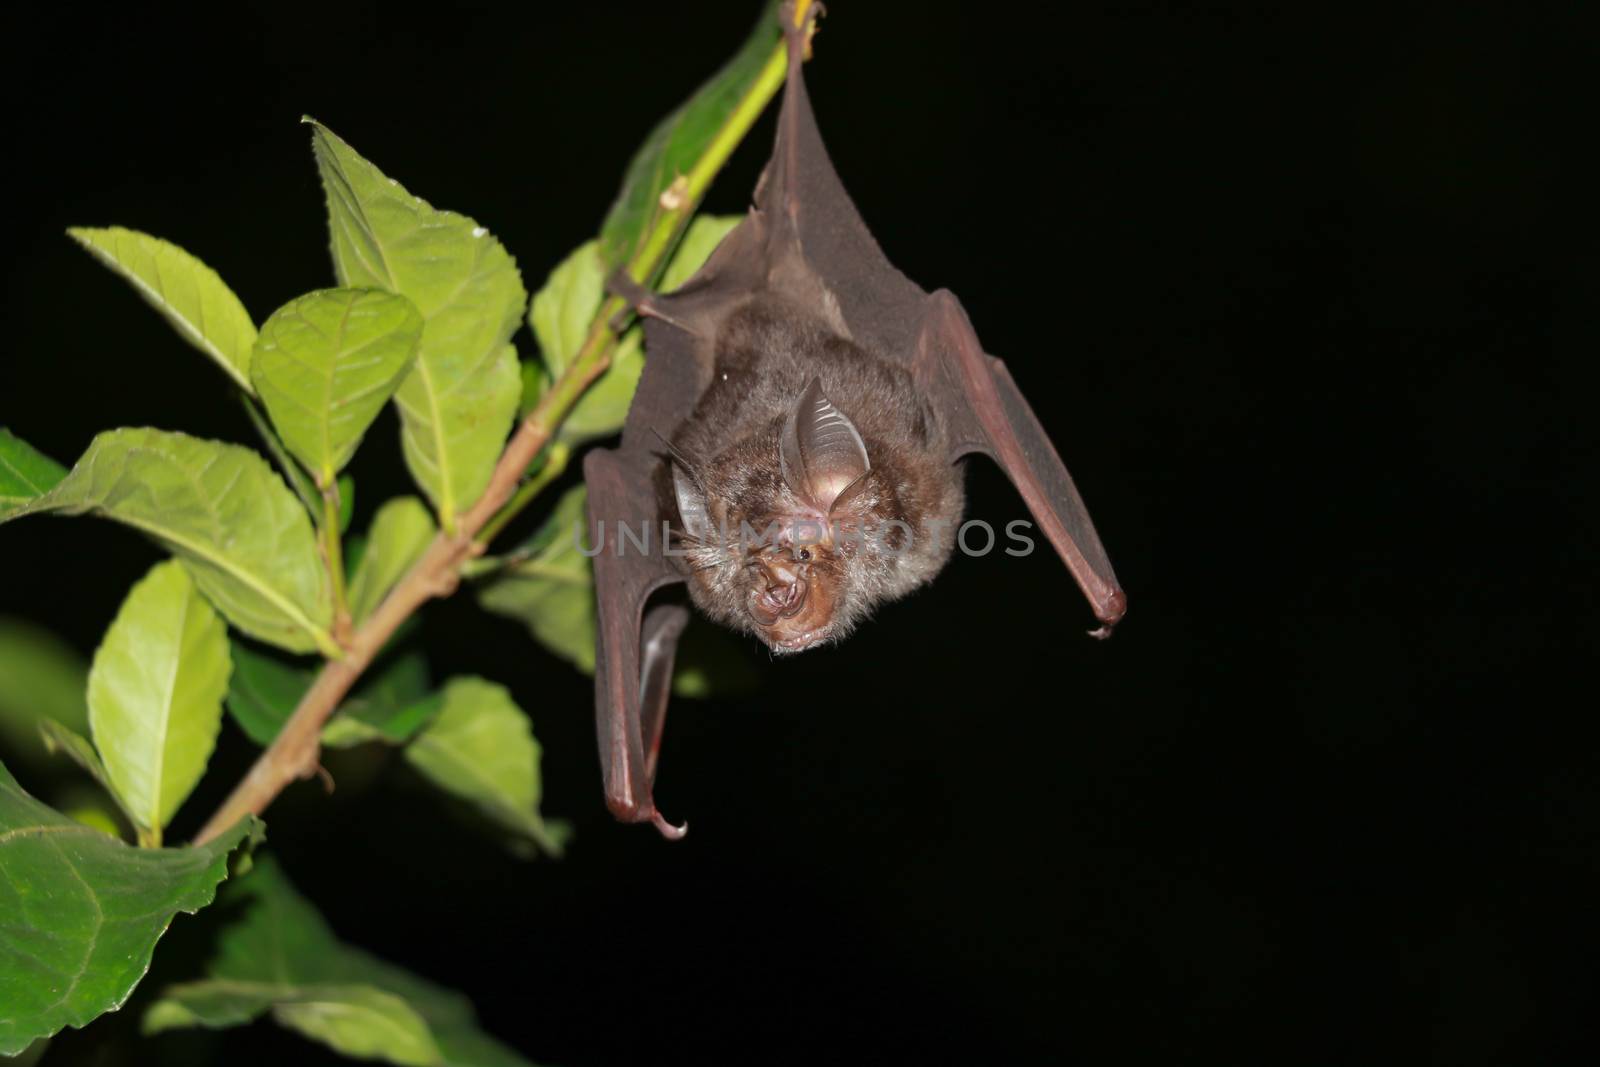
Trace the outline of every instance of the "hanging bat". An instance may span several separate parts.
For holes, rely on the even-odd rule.
[[[617,449],[590,451],[584,462],[597,600],[596,704],[607,806],[623,822],[652,822],[669,839],[683,835],[655,809],[652,790],[678,638],[689,616],[678,603],[645,607],[652,594],[673,583],[687,583],[690,601],[714,620],[760,638],[777,654],[795,653],[842,638],[875,608],[933,579],[949,556],[963,508],[962,457],[980,451],[1000,464],[1082,589],[1107,636],[1126,610],[1126,600],[1070,475],[1002,362],[985,354],[958,300],[946,290],[927,294],[887,262],[840,182],[821,141],[800,68],[810,29],[793,26],[792,5],[783,5],[789,64],[774,153],[757,186],[753,207],[693,278],[671,294],[652,294],[620,277],[611,284],[645,319],[647,360]]]

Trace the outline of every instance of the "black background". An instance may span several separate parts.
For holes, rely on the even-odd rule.
[[[1566,689],[1600,636],[1590,582],[1596,523],[1584,506],[1596,454],[1577,442],[1591,396],[1597,268],[1576,156],[1593,137],[1594,17],[1398,6],[1379,18],[1346,11],[835,2],[808,76],[835,162],[889,256],[918,282],[959,292],[989,350],[1006,358],[1077,477],[1131,600],[1126,626],[1102,645],[1067,573],[1052,557],[957,559],[934,587],[888,610],[845,646],[774,664],[752,646],[763,686],[751,696],[674,707],[657,798],[694,832],[678,846],[612,823],[601,805],[587,681],[463,597],[428,609],[423,629],[439,675],[477,671],[509,683],[544,743],[548,809],[578,831],[565,861],[520,863],[472,836],[396,766],[333,795],[299,785],[269,812],[272,847],[345,938],[472,994],[487,1029],[542,1063],[1034,1062],[1052,1059],[1506,1062],[1570,1057],[1591,1040],[1600,866],[1600,801],[1589,687]],[[529,288],[597,226],[643,133],[744,40],[753,4],[656,4],[431,11],[269,5],[221,16],[57,5],[3,31],[8,165],[0,422],[63,461],[105,427],[145,424],[249,443],[224,380],[61,233],[68,224],[133,226],[174,240],[214,265],[259,320],[289,297],[331,282],[319,189],[299,115],[312,112],[417,194],[481,220],[516,254]],[[35,519],[0,529],[0,611],[37,618],[88,651],[156,549],[108,523]],[[47,1062],[333,1062],[330,1054],[269,1026],[124,1048],[133,1008],[57,1043]],[[363,511],[407,486],[387,414],[355,465]],[[741,211],[771,140],[769,116],[715,186],[708,208]],[[252,754],[230,725],[207,780],[174,827],[190,833]],[[971,514],[1002,524],[1023,509],[993,468],[973,468]]]

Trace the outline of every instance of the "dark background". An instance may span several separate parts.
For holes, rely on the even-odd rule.
[[[428,609],[423,629],[438,675],[478,671],[510,684],[544,744],[548,812],[577,826],[565,861],[520,863],[474,837],[396,767],[330,797],[300,785],[269,813],[272,847],[345,938],[472,994],[487,1029],[537,1061],[564,1063],[1037,1062],[1050,1059],[1479,1062],[1571,1058],[1593,1039],[1600,815],[1591,686],[1566,690],[1600,635],[1590,581],[1596,522],[1585,506],[1596,453],[1577,440],[1593,382],[1597,264],[1576,156],[1593,137],[1594,15],[1397,7],[1377,19],[1344,11],[833,2],[808,76],[837,167],[890,256],[918,282],[959,292],[989,350],[1006,358],[1075,474],[1131,598],[1127,624],[1102,645],[1066,572],[1052,557],[957,559],[934,587],[892,608],[843,647],[759,667],[763,688],[737,700],[675,705],[657,798],[695,829],[680,846],[611,822],[601,803],[587,681],[463,597]],[[216,16],[59,5],[1,33],[9,154],[0,422],[67,462],[103,427],[144,424],[249,442],[223,379],[61,233],[68,224],[125,224],[175,240],[215,266],[257,317],[330,278],[320,192],[299,115],[310,111],[417,194],[481,220],[516,254],[529,288],[598,225],[637,141],[744,40],[755,4],[673,4],[451,10],[262,7]],[[35,519],[1,529],[0,610],[42,621],[88,652],[155,548],[108,523]],[[266,1025],[115,1051],[134,1009],[60,1040],[47,1062],[332,1062],[331,1054]],[[356,464],[362,513],[406,485],[387,415]],[[741,211],[770,142],[769,116],[712,191],[710,209]],[[190,832],[252,755],[230,725],[209,777],[174,829]],[[971,514],[1002,524],[1023,509],[993,468],[973,467]]]

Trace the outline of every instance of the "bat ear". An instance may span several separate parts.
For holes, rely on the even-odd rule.
[[[670,464],[677,506],[687,534],[696,539],[704,538],[709,532],[711,525],[704,491],[696,474],[679,459],[675,457]]]
[[[870,463],[863,439],[851,420],[823,394],[819,378],[813,378],[791,410],[780,440],[780,461],[783,479],[792,492],[824,513],[854,494],[870,469]]]

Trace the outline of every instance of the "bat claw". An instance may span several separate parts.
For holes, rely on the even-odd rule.
[[[606,289],[626,302],[630,312],[647,313],[643,310],[652,300],[655,295],[653,291],[632,278],[624,268],[618,268],[606,280]]]
[[[1121,589],[1115,589],[1106,600],[1105,604],[1096,611],[1103,623],[1099,628],[1088,632],[1090,636],[1100,640],[1109,638],[1117,624],[1121,621],[1127,610],[1127,596]]]
[[[674,841],[681,840],[687,833],[688,826],[686,822],[677,826],[671,824],[657,811],[653,811],[651,818],[652,823],[661,835],[668,840]]]
[[[821,0],[814,0],[806,6],[803,20],[797,17],[797,0],[785,0],[780,6],[780,18],[786,36],[792,44],[797,44],[798,48],[792,49],[792,54],[796,54],[803,59],[811,59],[811,39],[815,34],[819,17],[828,13]]]
[[[608,279],[606,285],[607,290],[625,301],[628,306],[612,317],[609,324],[614,333],[621,334],[629,324],[629,316],[658,319],[686,333],[695,333],[690,327],[664,312],[657,301],[658,294],[633,279],[624,268],[619,268]]]

